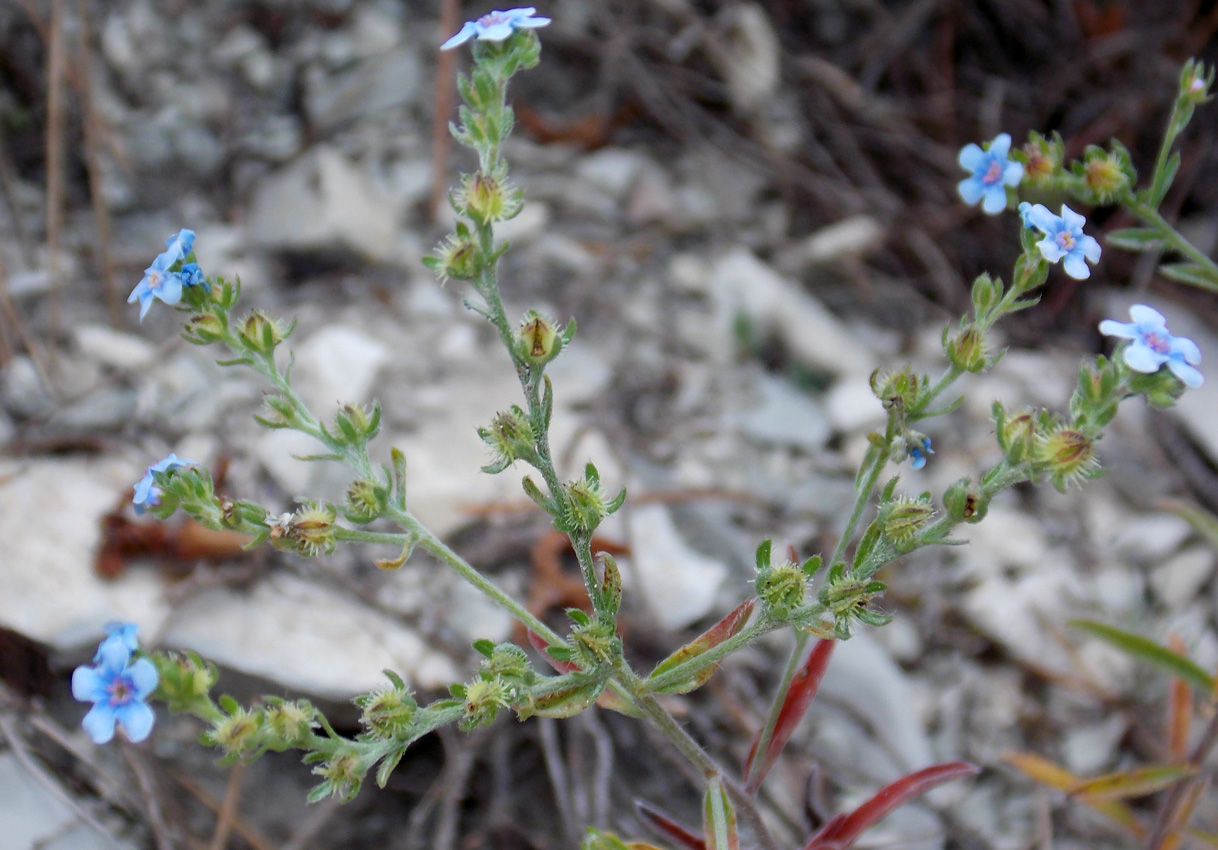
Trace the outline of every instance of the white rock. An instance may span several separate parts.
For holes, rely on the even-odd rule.
[[[5,541],[5,555],[0,561],[0,624],[66,652],[97,640],[103,633],[102,624],[115,619],[135,621],[145,628],[157,628],[169,612],[154,571],[130,570],[117,580],[107,581],[97,575],[93,566],[100,543],[100,518],[123,502],[126,494],[144,472],[143,466],[112,460],[89,460],[43,459],[0,464],[0,539]]]
[[[1043,528],[1036,520],[1007,504],[992,504],[984,522],[962,528],[956,536],[970,541],[960,554],[963,567],[971,573],[995,574],[1008,567],[1039,571],[1049,568],[1048,547]]]
[[[966,593],[964,600],[964,611],[976,627],[1002,645],[1015,657],[1038,668],[1066,673],[1072,671],[1070,661],[1052,633],[1045,628],[1045,623],[1061,623],[1075,614],[1075,607],[1086,599],[1085,591],[1078,579],[1066,569],[1010,577],[994,575]],[[988,525],[988,520],[977,527]]]
[[[1196,545],[1185,549],[1153,569],[1150,575],[1150,583],[1158,598],[1171,610],[1177,610],[1197,598],[1202,588],[1214,574],[1215,554],[1213,549],[1206,545]]]
[[[160,641],[165,645],[192,649],[218,663],[323,697],[345,699],[358,692],[384,684],[383,669],[393,669],[419,688],[442,687],[459,677],[450,658],[430,648],[420,636],[389,617],[296,576],[276,572],[248,591],[217,587],[200,593],[178,608]]]
[[[636,179],[646,162],[646,158],[636,152],[620,148],[604,148],[580,158],[576,166],[576,173],[579,177],[618,200],[624,196]]]
[[[156,348],[144,338],[121,332],[103,325],[91,324],[84,324],[75,326],[73,333],[77,347],[82,355],[109,367],[131,371],[137,371],[153,361],[157,355]]]
[[[814,399],[790,382],[764,373],[751,375],[748,382],[758,397],[734,406],[735,410],[731,418],[743,435],[758,442],[797,446],[808,451],[815,451],[824,447],[830,435],[830,427],[821,408]]]
[[[377,373],[391,359],[390,349],[368,332],[342,325],[329,325],[316,332],[295,349],[296,361],[292,374],[294,386],[316,416],[325,421],[330,418],[339,405],[346,403],[363,404],[373,397]]]
[[[728,575],[728,570],[721,562],[694,550],[683,540],[666,508],[660,504],[645,504],[632,508],[627,519],[633,554],[628,563],[622,565],[623,581],[638,590],[658,623],[668,630],[681,629],[708,615],[711,611],[720,587]]]
[[[826,698],[845,705],[862,717],[891,753],[896,754],[902,767],[910,771],[929,766],[934,760],[932,747],[925,729],[924,719],[909,710],[916,703],[906,675],[868,631],[858,631],[849,640],[838,642],[819,691],[820,698]]]
[[[865,255],[878,250],[884,246],[885,233],[879,222],[869,215],[860,214],[833,223],[818,229],[798,243],[783,251],[776,259],[776,266],[785,273],[794,274],[801,272],[811,266],[834,263],[845,257]]]
[[[247,237],[252,243],[266,248],[302,251],[348,250],[377,262],[387,263],[395,260],[398,241],[398,209],[368,178],[366,174],[333,148],[322,145],[261,182],[253,199],[246,223]]]
[[[398,110],[411,104],[417,99],[422,72],[418,54],[412,50],[402,49],[389,52],[367,59],[351,69],[334,75],[327,75],[314,65],[306,75],[305,107],[312,125],[323,132],[333,130],[358,119],[370,117],[388,110]]]
[[[1118,751],[1120,742],[1128,727],[1125,717],[1118,712],[1095,723],[1071,727],[1066,733],[1061,745],[1065,766],[1073,773],[1080,775],[1097,774],[1110,765]]]
[[[1175,552],[1192,533],[1192,527],[1186,520],[1176,514],[1154,514],[1139,516],[1125,516],[1111,544],[1113,551],[1119,555],[1134,562],[1145,563],[1158,562]]]
[[[884,424],[886,420],[886,414],[882,405],[871,390],[867,381],[854,378],[835,383],[826,396],[826,412],[834,430],[844,433],[873,429]]]
[[[709,275],[709,285],[717,310],[717,321],[731,327],[741,312],[761,331],[772,330],[779,334],[796,360],[818,371],[834,375],[867,376],[875,367],[875,358],[870,349],[818,301],[806,293],[794,282],[781,276],[746,249],[736,247],[718,259]]]
[[[0,798],[5,801],[0,807],[0,833],[3,837],[3,846],[9,850],[127,850],[136,846],[130,839],[117,838],[112,833],[100,834],[91,826],[81,821],[79,812],[63,801],[72,798],[72,791],[60,784],[54,773],[44,770],[41,778],[32,775],[13,753],[0,753]],[[53,783],[58,792],[47,787],[46,781]]]

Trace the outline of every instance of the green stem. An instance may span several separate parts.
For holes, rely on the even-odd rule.
[[[1214,286],[1206,288],[1218,292],[1218,264],[1199,250],[1181,234],[1154,208],[1144,202],[1125,203],[1126,209],[1158,232],[1168,247],[1201,267],[1214,282]]]
[[[417,537],[418,545],[451,568],[473,586],[535,633],[552,645],[560,645],[564,643],[563,639],[513,597],[501,589],[426,528],[410,513],[391,506],[387,512],[394,521]]]

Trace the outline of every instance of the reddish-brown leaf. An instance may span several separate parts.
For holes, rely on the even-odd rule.
[[[738,633],[746,624],[753,610],[756,600],[750,599],[743,603],[693,641],[681,647],[658,664],[648,678],[654,678],[700,655]],[[684,693],[698,688],[710,678],[718,667],[717,663],[703,668],[687,679],[656,690],[667,693]]]
[[[880,820],[895,808],[947,781],[978,773],[980,768],[968,762],[956,761],[932,766],[908,775],[886,786],[875,795],[848,814],[835,816],[814,835],[805,846],[804,850],[845,850],[853,845],[863,831]]]
[[[642,820],[649,824],[659,832],[689,850],[707,850],[705,840],[694,831],[684,826],[653,806],[641,800],[635,800],[636,810]]]
[[[816,645],[802,668],[793,679],[781,707],[773,730],[758,764],[758,750],[764,730],[760,731],[753,742],[745,764],[744,775],[747,790],[751,793],[755,792],[773,765],[815,696],[825,672],[835,644],[834,640],[822,639]]]

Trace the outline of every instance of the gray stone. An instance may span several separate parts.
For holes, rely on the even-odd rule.
[[[1150,584],[1156,595],[1169,610],[1178,610],[1199,597],[1200,591],[1214,574],[1215,562],[1215,551],[1207,545],[1202,544],[1187,548],[1155,567],[1150,575]]]
[[[363,404],[371,399],[378,373],[391,357],[391,350],[369,332],[338,324],[331,324],[314,333],[296,347],[293,373],[294,387],[314,414],[323,421],[330,420],[339,405],[346,403]]]
[[[133,850],[137,846],[132,840],[117,837],[111,833],[103,835],[81,820],[83,809],[74,809],[65,801],[72,798],[72,792],[46,769],[38,776],[32,775],[14,754],[0,752],[0,798],[5,801],[0,807],[0,833],[6,850]]]
[[[721,35],[710,55],[727,84],[729,99],[735,111],[742,115],[753,115],[775,95],[780,81],[780,47],[777,36],[763,7],[754,3],[739,3],[729,7],[721,14],[718,22],[722,27]]]
[[[820,406],[813,398],[788,381],[762,373],[749,376],[748,382],[758,397],[750,400],[741,400],[735,403],[731,419],[744,436],[759,442],[796,446],[807,451],[815,451],[823,448],[830,435],[830,427]]]
[[[354,68],[331,76],[313,66],[306,75],[305,108],[312,126],[323,134],[356,120],[370,118],[388,110],[405,108],[417,98],[422,71],[418,56],[413,50],[399,49],[367,59]]]
[[[580,178],[606,193],[617,201],[623,198],[635,181],[646,163],[646,158],[636,152],[619,148],[604,148],[581,158],[577,163],[576,172]]]
[[[663,628],[674,631],[688,626],[710,613],[722,584],[729,573],[724,564],[691,548],[680,535],[667,509],[661,504],[635,505],[627,518],[633,554],[628,564],[622,563],[623,582],[629,592],[636,588],[648,610]]]
[[[247,238],[255,245],[278,250],[352,252],[374,262],[389,263],[396,259],[398,240],[398,212],[394,204],[373,185],[366,174],[337,151],[327,146],[317,146],[304,156],[263,181],[255,194],[246,223]]]
[[[805,292],[794,282],[778,274],[746,249],[736,248],[721,256],[711,269],[708,283],[717,311],[717,321],[731,327],[742,312],[760,332],[773,331],[780,336],[795,359],[804,365],[827,374],[852,376],[852,380],[864,379],[875,367],[875,357],[868,347],[814,297]]]

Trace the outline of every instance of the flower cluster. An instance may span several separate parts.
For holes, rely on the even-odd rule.
[[[966,170],[972,172],[971,176],[959,182],[957,189],[960,195],[970,206],[982,201],[982,210],[991,215],[1001,213],[1007,206],[1006,188],[1017,186],[1023,177],[1024,165],[1008,160],[1011,143],[1011,135],[1004,133],[997,136],[984,150],[972,142],[961,149],[957,161]]]
[[[545,17],[535,16],[536,9],[532,6],[507,10],[493,11],[473,21],[466,22],[458,33],[451,37],[441,45],[441,50],[450,50],[472,39],[488,41],[503,41],[520,29],[530,29],[544,27],[550,23],[551,19]]]
[[[1025,227],[1039,229],[1046,237],[1036,244],[1045,260],[1051,263],[1063,260],[1063,267],[1067,274],[1076,279],[1087,279],[1091,274],[1086,262],[1094,264],[1100,259],[1101,247],[1094,238],[1083,233],[1082,228],[1086,221],[1084,217],[1063,204],[1060,216],[1055,215],[1042,205],[1023,202],[1018,208]]]
[[[155,485],[155,474],[186,466],[195,465],[195,461],[188,461],[177,458],[176,454],[172,453],[160,462],[148,467],[145,474],[134,487],[133,503],[136,514],[141,515],[148,509],[158,507],[161,502],[161,489]]]
[[[159,676],[153,663],[146,658],[131,658],[138,647],[135,624],[115,622],[106,625],[107,637],[101,641],[92,665],[83,665],[75,670],[72,677],[72,690],[75,700],[94,704],[83,720],[82,726],[96,744],[105,744],[114,737],[116,725],[121,725],[128,739],[134,742],[143,741],[150,733],[156,717],[146,701],[158,685]]]
[[[154,299],[174,306],[180,302],[184,286],[208,286],[197,263],[186,261],[192,251],[195,234],[193,230],[183,229],[167,238],[167,250],[158,255],[145,271],[142,279],[129,295],[128,303],[139,301],[141,322],[150,309]]]
[[[1132,341],[1124,348],[1123,358],[1127,366],[1135,371],[1148,374],[1156,372],[1164,365],[1185,385],[1193,388],[1201,386],[1204,380],[1203,375],[1196,367],[1201,361],[1201,353],[1197,345],[1190,339],[1174,336],[1168,332],[1164,316],[1149,306],[1135,303],[1130,309],[1132,323],[1123,323],[1112,320],[1103,320],[1098,327],[1102,334]]]

